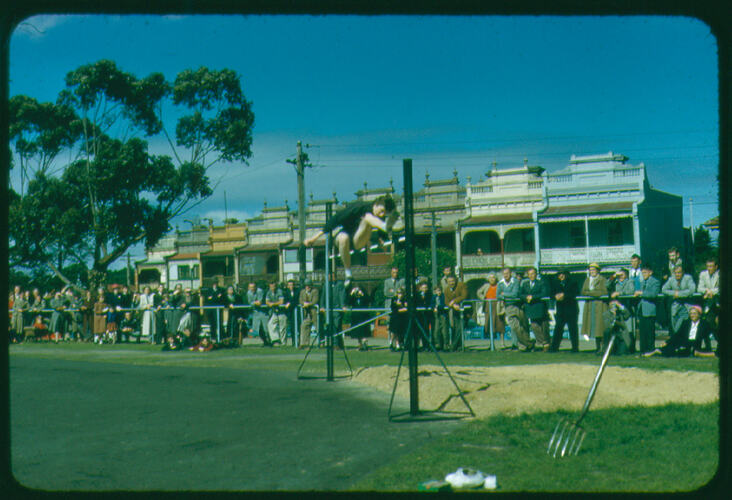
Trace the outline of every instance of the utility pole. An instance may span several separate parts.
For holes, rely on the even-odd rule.
[[[433,286],[437,285],[437,277],[438,273],[437,264],[437,228],[441,226],[440,222],[434,210],[430,214],[430,215],[427,221],[430,225],[431,233],[430,231],[431,251],[431,260],[432,264],[431,277]]]
[[[297,141],[297,152],[295,160],[285,160],[289,163],[294,164],[297,176],[298,202],[299,245],[298,250],[299,274],[299,279],[300,289],[304,288],[304,284],[306,271],[306,261],[305,256],[306,250],[304,244],[306,229],[306,219],[304,172],[306,155],[303,155],[301,141]]]
[[[690,225],[691,231],[691,239],[692,245],[694,242],[694,230],[693,209],[693,199],[691,196],[689,199]]]
[[[129,289],[130,285],[130,271],[131,267],[130,260],[130,254],[128,251],[127,255],[127,259],[126,276],[126,283]]]

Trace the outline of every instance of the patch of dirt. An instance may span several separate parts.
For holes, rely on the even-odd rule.
[[[560,410],[579,411],[582,407],[600,365],[564,364],[492,367],[452,366],[450,372],[478,418],[499,414],[508,415]],[[651,371],[642,369],[606,366],[590,409],[629,406],[652,406],[673,403],[706,403],[718,400],[719,386],[717,374],[697,372]],[[467,411],[456,389],[444,369],[438,365],[420,365],[418,378],[420,409],[428,410]],[[389,366],[362,368],[354,376],[354,381],[390,394],[393,389],[397,367]],[[396,395],[409,400],[409,374],[407,366],[402,366]]]

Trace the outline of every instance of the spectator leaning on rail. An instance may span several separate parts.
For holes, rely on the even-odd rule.
[[[521,308],[522,301],[520,294],[520,285],[517,279],[512,277],[512,272],[510,268],[503,268],[503,279],[498,283],[497,290],[497,298],[504,302],[505,310],[506,322],[510,329],[512,336],[522,344],[522,351],[527,352],[532,351],[535,344],[534,340],[528,340],[529,336],[524,325],[524,320]]]
[[[392,348],[392,350],[400,350],[406,347],[405,344],[405,340],[406,330],[408,326],[408,306],[404,288],[401,287],[397,289],[396,295],[391,302],[391,309],[390,320],[393,324],[394,332],[394,338],[395,344]]]
[[[242,300],[235,290],[234,286],[228,286],[226,292],[222,298],[223,304],[225,308],[223,315],[224,322],[226,329],[226,337],[230,339],[231,343],[239,331],[239,319],[241,316],[240,310],[236,307],[242,305]]]
[[[641,259],[639,255],[633,254],[630,260],[630,265],[628,271],[628,279],[634,284],[635,291],[640,290],[641,286],[642,279],[641,266]]]
[[[449,311],[449,321],[452,338],[452,350],[456,351],[463,346],[463,315],[461,311],[463,301],[467,299],[468,295],[467,288],[463,282],[458,280],[454,274],[447,277],[447,287],[444,291],[445,301]]]
[[[640,297],[640,301],[638,307],[639,344],[641,355],[655,350],[655,326],[657,311],[657,307],[656,303],[661,290],[661,285],[659,280],[653,276],[653,270],[650,264],[644,263],[642,267],[643,280],[641,284],[641,289],[634,293],[635,297]]]
[[[503,303],[496,300],[497,293],[498,280],[495,273],[490,272],[487,277],[487,282],[480,287],[477,292],[477,296],[479,300],[484,301],[484,306],[483,306],[485,318],[484,332],[486,337],[490,334],[492,328],[493,334],[499,334],[503,338],[505,326],[504,323],[505,314],[503,310]]]
[[[262,341],[264,347],[268,347],[272,346],[267,329],[267,315],[268,309],[265,303],[265,294],[263,290],[257,286],[255,282],[250,282],[245,296],[246,297],[247,305],[251,306],[248,324],[252,336],[259,336]]]
[[[29,302],[25,297],[20,286],[15,286],[12,296],[13,306],[12,304],[11,327],[11,341],[15,343],[22,339],[24,334],[25,318],[26,311],[30,308]]]
[[[583,335],[595,338],[596,344],[596,354],[603,354],[603,338],[605,327],[603,319],[603,315],[607,310],[607,305],[606,301],[608,293],[606,279],[600,273],[600,266],[596,263],[591,263],[588,267],[588,276],[585,281],[582,288],[581,295],[589,297],[585,303],[583,311],[582,330]]]
[[[304,287],[300,292],[299,299],[299,303],[302,309],[302,314],[303,320],[301,325],[300,338],[300,343],[299,348],[304,349],[308,347],[310,343],[311,330],[317,323],[319,297],[319,293],[318,289],[313,287],[312,279],[307,278],[304,283]]]
[[[269,319],[267,325],[270,340],[273,345],[276,343],[281,345],[286,342],[287,328],[287,318],[284,310],[282,307],[284,303],[284,295],[282,291],[274,280],[268,283],[268,289],[265,295],[265,303],[269,312]]]
[[[416,291],[414,295],[415,305],[415,316],[419,327],[415,326],[413,333],[417,348],[427,348],[429,343],[427,341],[430,337],[430,326],[432,322],[433,314],[431,314],[430,307],[432,300],[432,295],[429,288],[429,281],[425,278],[421,278],[416,287]]]
[[[697,292],[703,295],[703,317],[710,325],[715,332],[718,327],[719,295],[720,274],[716,258],[711,258],[706,260],[706,269],[700,273]]]
[[[673,274],[664,284],[661,291],[665,296],[670,298],[671,302],[670,307],[670,332],[673,336],[679,329],[682,322],[688,318],[688,307],[687,303],[689,299],[696,291],[696,286],[692,277],[684,272],[682,266],[678,266],[673,269]]]
[[[571,280],[571,276],[569,270],[563,269],[558,272],[551,290],[551,296],[554,298],[556,307],[555,320],[555,326],[550,351],[558,351],[562,338],[565,324],[569,332],[569,336],[571,347],[571,352],[579,352],[579,344],[578,323],[579,309],[577,300],[577,296],[579,292],[577,284]]]
[[[294,279],[290,278],[287,282],[286,287],[283,291],[284,302],[283,307],[287,316],[288,330],[290,333],[292,341],[292,345],[294,346],[296,341],[295,324],[296,324],[295,319],[296,311],[299,299],[299,290],[297,290]]]
[[[614,348],[615,352],[619,354],[632,354],[635,350],[635,339],[633,335],[632,318],[632,312],[634,304],[629,297],[633,296],[635,292],[635,283],[629,279],[627,269],[622,268],[616,272],[608,287],[609,288],[611,301],[610,307],[613,308],[613,302],[616,302],[615,307],[615,315],[616,321],[623,321],[623,328],[618,330],[620,334]]]
[[[547,281],[542,279],[538,276],[536,268],[532,266],[527,269],[527,278],[522,281],[520,285],[520,295],[524,304],[524,313],[528,321],[539,348],[546,352],[550,350],[549,326],[547,305],[546,300],[549,295],[549,290]]]
[[[448,321],[448,310],[446,305],[442,287],[438,285],[433,286],[433,291],[430,306],[434,314],[432,332],[432,344],[437,351],[442,351],[449,348],[450,343]]]
[[[390,269],[390,277],[386,278],[383,286],[384,306],[387,310],[391,308],[391,302],[396,296],[396,292],[398,288],[405,288],[405,282],[404,278],[398,278],[399,270],[396,266]],[[394,331],[390,320],[388,329],[389,335],[389,345],[393,347],[394,341]]]

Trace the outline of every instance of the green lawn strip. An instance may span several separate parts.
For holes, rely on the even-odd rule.
[[[688,405],[675,404],[661,407],[632,407],[590,411],[583,422],[587,437],[578,456],[556,459],[546,454],[547,446],[555,425],[562,416],[577,418],[576,414],[569,415],[553,413],[525,414],[514,418],[499,416],[471,422],[433,444],[417,450],[396,460],[369,474],[353,486],[353,490],[403,491],[416,490],[421,481],[441,478],[460,467],[474,467],[485,473],[496,475],[500,491],[597,492],[660,492],[689,491],[701,487],[711,479],[716,471],[718,459],[718,404]]]
[[[292,369],[296,371],[305,357],[306,351],[288,347],[266,348],[256,345],[205,352],[162,352],[160,346],[147,344],[132,344],[100,345],[80,343],[29,343],[10,346],[10,356],[28,356],[79,361],[124,363],[169,366],[189,365],[194,366],[213,366],[245,369],[250,368]],[[506,366],[560,363],[578,363],[599,366],[600,358],[590,353],[571,354],[567,353],[535,353],[527,354],[510,351],[495,351],[482,350],[440,354],[442,361],[448,366]],[[608,362],[608,366],[633,367],[655,370],[718,372],[719,364],[717,358],[641,358],[633,356],[612,356]],[[366,352],[361,352],[355,349],[347,349],[346,355],[351,366],[354,370],[364,367],[387,365],[396,366],[400,360],[400,353],[393,353],[386,349],[376,349]],[[324,370],[326,350],[321,347],[312,350],[305,364],[306,369]],[[439,364],[437,358],[431,353],[419,353],[419,364]],[[346,368],[345,357],[342,351],[334,351],[334,361],[337,368]],[[402,363],[407,367],[407,356]]]

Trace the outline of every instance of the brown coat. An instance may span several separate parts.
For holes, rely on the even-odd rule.
[[[458,281],[456,284],[454,289],[451,289],[448,285],[444,290],[445,304],[449,306],[450,302],[454,300],[454,303],[459,304],[468,297],[468,293],[467,288],[464,283]]]
[[[105,333],[106,329],[106,314],[105,309],[109,306],[103,302],[95,302],[94,305],[93,333],[96,335]]]
[[[608,307],[605,300],[608,295],[607,282],[605,278],[598,274],[597,282],[592,290],[590,288],[590,278],[588,277],[585,281],[582,288],[581,295],[593,298],[585,302],[583,310],[582,327],[582,334],[599,338],[603,338],[604,328],[603,313],[607,311]]]

